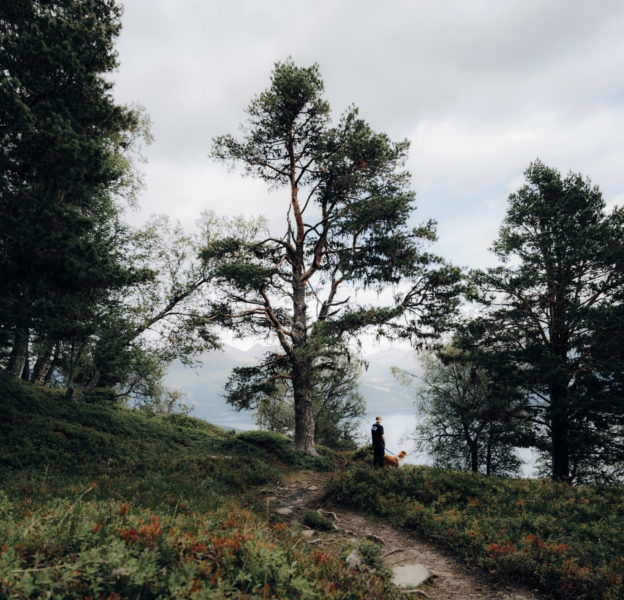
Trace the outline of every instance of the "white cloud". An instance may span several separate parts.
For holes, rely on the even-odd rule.
[[[536,157],[563,172],[582,172],[601,188],[609,205],[623,201],[624,185],[621,174],[624,155],[624,4],[616,0],[592,3],[581,0],[448,1],[410,0],[382,3],[371,0],[319,0],[313,4],[278,0],[236,0],[229,2],[182,0],[126,0],[115,92],[120,101],[142,103],[152,117],[155,142],[147,151],[146,183],[141,212],[132,217],[136,221],[153,212],[166,212],[190,227],[205,208],[232,214],[265,214],[273,224],[282,220],[286,208],[279,194],[269,195],[261,183],[228,172],[208,159],[212,138],[223,133],[236,133],[250,99],[267,86],[273,64],[290,56],[299,64],[319,63],[329,99],[337,115],[354,102],[364,118],[396,139],[407,137],[413,142],[409,163],[417,196],[416,222],[435,217],[439,223],[440,242],[433,250],[458,263],[481,266],[491,260],[487,252],[503,216],[508,194],[522,185],[522,172]]]

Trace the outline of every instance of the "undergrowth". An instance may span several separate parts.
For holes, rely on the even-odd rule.
[[[67,400],[62,392],[46,391],[0,377],[0,599],[49,598],[95,600],[190,598],[194,599],[239,598],[389,599],[395,597],[386,581],[371,574],[351,572],[344,561],[304,544],[298,531],[276,523],[250,501],[254,488],[280,479],[279,462],[314,469],[328,469],[334,459],[331,451],[323,449],[318,459],[299,454],[288,439],[263,433],[238,435],[186,416],[162,416],[121,408],[109,402]]]
[[[621,526],[624,513],[624,490],[617,488],[574,487],[545,480],[505,479],[427,467],[406,466],[400,469],[375,471],[368,466],[355,466],[330,484],[329,495],[335,501],[356,507],[385,518],[396,525],[419,533],[446,545],[466,561],[501,575],[533,583],[555,598],[569,600],[593,599],[612,600],[624,597],[624,533]]]

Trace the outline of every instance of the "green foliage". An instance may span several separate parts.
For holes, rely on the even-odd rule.
[[[108,406],[112,407],[121,405],[120,401],[113,390],[109,388],[95,388],[85,399],[86,403],[96,404],[102,406]]]
[[[318,456],[312,456],[302,450],[295,447],[292,439],[278,433],[273,432],[255,431],[248,431],[237,434],[237,439],[265,450],[273,456],[288,465],[295,466],[306,469],[321,471],[330,471],[336,469],[336,452],[324,446],[318,446]]]
[[[335,528],[331,521],[320,515],[318,511],[310,509],[305,511],[302,520],[303,525],[307,526],[318,531],[334,531]]]
[[[365,412],[365,403],[358,390],[360,372],[362,361],[352,357],[348,360],[336,352],[331,362],[327,357],[321,357],[313,387],[312,408],[315,426],[315,442],[337,450],[355,449],[356,445],[355,439],[359,423]],[[228,395],[228,402],[239,408],[256,408],[256,423],[264,429],[293,436],[295,429],[295,420],[293,390],[289,380],[277,380],[270,384],[265,383],[268,369],[264,370],[259,366],[236,368],[226,384]]]
[[[622,426],[624,422],[624,397],[621,386],[622,354],[613,335],[621,330],[624,265],[622,257],[624,235],[624,210],[617,207],[607,213],[600,190],[578,174],[562,175],[537,160],[525,172],[526,184],[509,197],[508,211],[493,249],[502,262],[502,266],[473,274],[479,301],[489,310],[485,316],[472,321],[463,330],[460,337],[480,363],[494,365],[499,378],[506,384],[523,390],[527,412],[532,413],[534,434],[532,444],[551,458],[550,474],[555,479],[582,481],[592,472],[609,476],[610,465],[621,465],[610,474],[614,480],[621,474],[622,454]]]
[[[23,501],[15,504],[22,517],[1,521],[0,582],[7,597],[28,597],[41,592],[60,598],[92,596],[110,598],[249,598],[274,598],[373,599],[390,598],[382,581],[374,576],[352,573],[343,562],[317,550],[297,547],[298,538],[291,535],[280,526],[273,527],[251,512],[233,503],[226,509],[200,513],[187,509],[144,510],[125,502],[101,502],[85,499],[89,487],[67,500],[57,500],[22,511]]]
[[[375,571],[375,573],[384,579],[388,579],[391,577],[392,573],[385,563],[383,559],[380,544],[366,539],[359,544],[358,549],[363,563]]]
[[[119,218],[120,200],[131,200],[139,182],[132,168],[132,156],[147,136],[140,112],[116,104],[110,92],[111,84],[104,78],[117,67],[113,43],[120,30],[121,9],[112,0],[94,0],[90,2],[20,0],[3,6],[0,16],[0,60],[4,72],[0,87],[0,165],[0,229],[4,258],[0,265],[3,287],[0,302],[0,328],[12,333],[14,344],[29,328],[41,336],[74,340],[83,338],[92,309],[104,290],[117,289],[147,276],[124,263]]]
[[[331,600],[395,599],[386,582],[372,575],[352,572],[343,561],[303,544],[298,534],[281,523],[272,525],[263,514],[250,511],[242,492],[280,477],[273,465],[274,454],[293,458],[292,442],[274,434],[258,433],[240,437],[199,420],[183,415],[160,415],[68,399],[60,392],[49,392],[0,375],[0,596],[10,598],[38,597],[171,598],[320,598]]]
[[[258,403],[254,395],[268,392],[263,383],[272,384],[276,378],[290,381],[293,396],[295,443],[314,455],[313,387],[329,364],[336,363],[335,349],[343,349],[347,338],[368,329],[382,335],[411,337],[419,342],[430,339],[444,329],[457,308],[460,272],[422,249],[424,244],[436,239],[433,221],[413,229],[410,222],[414,207],[409,173],[404,170],[409,142],[392,142],[386,134],[375,132],[351,106],[333,127],[330,123],[330,107],[322,97],[323,85],[317,65],[298,67],[290,60],[275,65],[270,86],[250,103],[241,140],[228,135],[214,139],[212,157],[240,166],[248,173],[284,190],[284,223],[280,233],[259,232],[251,239],[221,239],[207,245],[203,255],[207,265],[213,266],[221,300],[210,310],[223,324],[240,332],[274,336],[281,350],[259,366],[254,383],[234,385],[231,398],[235,405],[245,407]],[[389,285],[397,285],[397,297],[386,307],[355,306],[351,299],[355,289],[384,289]]]
[[[444,544],[468,562],[501,574],[532,582],[557,599],[616,599],[621,593],[624,571],[621,553],[624,537],[620,524],[624,511],[624,491],[620,488],[576,486],[544,480],[505,479],[428,467],[405,466],[397,470],[375,470],[360,466],[349,469],[342,477],[331,482],[329,492],[331,499],[368,511]]]
[[[490,373],[475,366],[468,354],[448,345],[436,354],[421,354],[420,359],[424,371],[416,391],[420,418],[416,431],[416,440],[420,449],[429,453],[433,458],[435,466],[463,470],[468,469],[491,475],[513,475],[518,473],[521,462],[515,453],[514,446],[519,444],[523,427],[521,419],[524,415],[517,392],[497,386]],[[402,373],[403,377],[408,379],[410,386],[414,378]]]
[[[68,482],[98,479],[100,492],[107,492],[122,482],[131,487],[130,494],[142,494],[154,489],[175,495],[180,487],[187,494],[200,497],[207,492],[212,502],[235,490],[239,491],[257,483],[275,480],[278,476],[265,452],[256,452],[248,458],[243,457],[247,446],[223,430],[202,421],[181,415],[163,415],[67,399],[62,392],[48,391],[1,376],[0,388],[3,401],[0,407],[0,437],[4,440],[0,450],[0,479],[15,486],[22,480],[32,487],[39,486],[46,477],[60,478]]]

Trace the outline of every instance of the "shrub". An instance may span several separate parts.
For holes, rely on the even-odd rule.
[[[330,482],[329,496],[335,500],[369,511],[399,525],[440,541],[469,562],[505,576],[516,577],[534,583],[556,598],[613,600],[621,596],[624,568],[621,552],[624,542],[621,520],[624,515],[624,490],[620,488],[575,487],[545,480],[505,479],[427,467],[404,467],[398,470],[376,470],[358,466],[347,471],[342,478]]]
[[[335,527],[332,522],[327,519],[314,510],[308,509],[304,514],[302,521],[303,524],[309,527],[318,531],[335,531]]]
[[[254,446],[261,448],[269,453],[277,459],[288,465],[318,471],[333,471],[336,467],[336,452],[319,444],[316,448],[320,456],[314,457],[301,450],[296,449],[292,440],[284,435],[279,433],[262,431],[248,431],[237,434],[237,438]]]

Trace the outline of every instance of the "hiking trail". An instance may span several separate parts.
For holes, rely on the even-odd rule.
[[[430,576],[416,587],[404,590],[410,597],[437,600],[544,600],[544,596],[534,590],[497,579],[478,569],[469,567],[432,543],[405,531],[400,530],[376,518],[324,501],[326,484],[332,475],[327,473],[315,473],[307,471],[293,471],[285,474],[284,481],[276,486],[260,490],[257,494],[269,510],[291,526],[303,527],[303,534],[309,544],[315,544],[338,556],[346,545],[357,546],[366,539],[381,544],[381,554],[388,568],[418,564],[417,571],[424,567]],[[303,514],[310,509],[316,510],[335,525],[337,531],[329,533],[321,533],[302,525]]]

